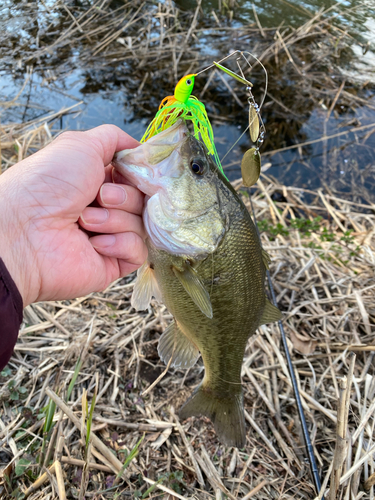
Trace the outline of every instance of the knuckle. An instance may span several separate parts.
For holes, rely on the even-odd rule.
[[[144,243],[141,237],[137,234],[133,232],[129,232],[127,236],[128,242],[128,250],[129,258],[133,263],[138,264],[143,263],[146,248]]]
[[[76,139],[78,133],[80,132],[72,131],[64,131],[64,132],[57,136],[55,140],[56,141],[70,141],[74,139]]]
[[[128,251],[131,256],[136,255],[137,251],[139,247],[139,243],[140,238],[137,234],[133,232],[129,232],[127,235]]]

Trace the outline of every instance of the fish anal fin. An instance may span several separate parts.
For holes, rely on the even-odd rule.
[[[183,420],[191,416],[197,416],[204,415],[210,419],[218,436],[219,440],[228,446],[234,446],[241,448],[245,445],[246,439],[246,430],[243,406],[243,399],[242,392],[235,391],[230,397],[221,398],[217,396],[212,391],[205,389],[202,384],[182,407],[179,413],[180,420]]]
[[[279,320],[282,319],[282,314],[278,308],[272,304],[271,303],[267,298],[265,301],[265,306],[258,326],[260,326],[264,324],[271,323]]]
[[[213,317],[212,307],[210,297],[208,293],[194,268],[187,262],[186,262],[182,270],[177,269],[174,265],[172,268],[175,275],[182,285],[185,290],[200,310],[204,314],[209,318]]]
[[[135,283],[133,292],[131,300],[131,305],[137,310],[143,310],[147,309],[153,295],[160,303],[162,300],[160,290],[156,280],[154,272],[147,261],[138,269],[137,278]]]
[[[171,367],[180,368],[191,368],[196,362],[200,355],[198,348],[191,342],[181,330],[174,320],[165,331],[160,338],[158,346],[158,352],[161,359],[167,365],[172,356]]]
[[[271,264],[271,259],[268,253],[263,249],[262,250],[262,259],[265,266],[268,271],[269,267],[270,262]]]

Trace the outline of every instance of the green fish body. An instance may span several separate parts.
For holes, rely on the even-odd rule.
[[[114,161],[115,167],[149,196],[144,213],[144,219],[147,233],[148,259],[139,271],[132,302],[137,309],[145,309],[153,296],[164,303],[175,319],[160,338],[158,350],[161,358],[166,364],[171,360],[171,366],[185,368],[193,366],[201,354],[205,369],[203,381],[179,412],[181,420],[193,415],[204,415],[210,418],[221,441],[230,446],[243,447],[246,438],[241,379],[241,368],[248,338],[255,332],[259,325],[280,319],[280,311],[265,298],[264,285],[268,257],[262,249],[255,227],[246,208],[231,185],[207,156],[203,146],[189,134],[181,121],[134,150],[128,150],[117,154]],[[151,200],[156,197],[158,202]]]

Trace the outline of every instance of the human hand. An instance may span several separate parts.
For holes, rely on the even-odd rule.
[[[144,196],[133,186],[112,184],[112,168],[110,162],[115,152],[137,146],[138,142],[114,125],[104,125],[85,132],[65,132],[45,148],[15,165],[0,175],[0,255],[20,292],[25,306],[33,302],[43,300],[59,300],[78,297],[104,289],[113,281],[130,273],[139,267],[147,258],[147,249],[143,240],[145,235],[141,216]],[[89,206],[96,199],[98,207]],[[90,236],[80,228],[90,232]]]

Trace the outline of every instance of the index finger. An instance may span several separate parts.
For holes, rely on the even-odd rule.
[[[101,187],[97,196],[97,201],[99,205],[105,208],[123,210],[135,214],[141,215],[143,210],[144,196],[137,188],[129,185],[108,183],[104,183]]]

